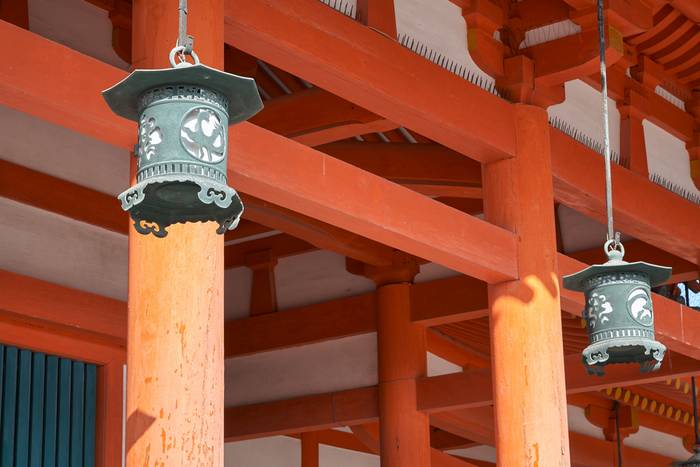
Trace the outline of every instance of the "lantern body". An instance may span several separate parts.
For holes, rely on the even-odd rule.
[[[639,363],[643,372],[659,369],[667,347],[655,340],[653,305],[651,298],[650,287],[666,280],[670,275],[671,269],[641,262],[629,263],[622,261],[621,255],[602,265],[592,266],[576,274],[564,277],[563,282],[565,288],[584,292],[585,300],[584,318],[586,322],[590,345],[582,352],[583,361],[589,373],[600,375],[604,374],[603,367],[608,364],[623,363]]]
[[[137,70],[121,82],[103,93],[109,105],[117,114],[138,122],[138,142],[135,148],[137,164],[136,184],[119,195],[123,210],[129,211],[137,231],[144,234],[152,233],[161,237],[167,234],[166,227],[175,223],[217,221],[219,234],[236,227],[244,208],[236,191],[227,185],[228,126],[251,116],[263,107],[253,80],[221,72],[203,65],[187,66],[164,70]]]

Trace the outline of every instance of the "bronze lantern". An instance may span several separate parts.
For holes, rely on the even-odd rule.
[[[619,363],[639,363],[643,372],[659,369],[667,347],[655,340],[653,307],[650,288],[666,281],[671,276],[671,268],[640,262],[628,263],[623,260],[624,250],[621,243],[614,241],[605,242],[605,250],[609,260],[604,264],[591,266],[577,273],[563,278],[563,284],[566,289],[585,292],[585,309],[583,315],[586,322],[590,345],[583,351],[583,361],[590,374],[603,375],[605,365]]]
[[[136,70],[119,83],[102,92],[107,104],[119,116],[138,122],[138,142],[134,150],[138,165],[135,184],[119,195],[122,208],[129,213],[138,232],[164,237],[168,226],[175,223],[216,221],[219,225],[218,233],[235,228],[243,211],[243,205],[236,191],[227,185],[228,126],[249,119],[263,107],[254,79],[223,72],[200,64],[196,54],[190,52],[194,60],[194,65],[184,61],[175,64],[175,55],[184,53],[184,46],[179,46],[170,53],[171,69]]]

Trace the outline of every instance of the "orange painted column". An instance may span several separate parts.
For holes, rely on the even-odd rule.
[[[426,375],[427,369],[426,339],[425,328],[411,321],[410,292],[413,279],[418,272],[418,266],[414,260],[398,254],[393,266],[375,267],[364,265],[364,274],[376,283],[379,399],[380,433],[380,458],[382,467],[421,467],[430,466],[430,437],[428,416],[417,410],[415,379]]]
[[[309,432],[301,434],[301,467],[319,467],[319,447],[318,434],[315,432]]]
[[[515,158],[489,163],[483,167],[484,207],[487,220],[517,233],[519,240],[518,260],[519,280],[489,286],[492,368],[495,410],[496,442],[498,465],[511,467],[542,466],[570,466],[559,288],[551,165],[547,114],[545,110],[524,104],[514,104],[517,146]]]
[[[166,239],[140,235],[131,227],[129,234],[129,290],[127,405],[127,466],[223,466],[223,411],[224,389],[223,323],[223,236],[217,235],[215,223],[172,224]],[[177,0],[135,0],[133,6],[133,63],[136,68],[169,67],[168,54],[177,39]],[[223,0],[189,0],[188,32],[195,37],[194,48],[204,64],[219,68],[223,67]]]

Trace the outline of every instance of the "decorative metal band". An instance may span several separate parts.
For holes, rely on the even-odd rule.
[[[206,177],[225,185],[227,184],[227,177],[225,173],[212,166],[204,165],[196,163],[178,162],[165,162],[150,165],[139,170],[137,174],[137,183],[152,177],[166,175],[180,174]]]
[[[593,289],[602,286],[614,284],[626,284],[644,286],[649,287],[649,278],[647,274],[636,272],[619,272],[615,273],[605,273],[590,278],[586,283],[586,290]]]
[[[216,91],[198,86],[190,85],[179,85],[177,86],[171,86],[159,87],[148,90],[139,97],[138,106],[139,112],[159,101],[190,100],[202,103],[206,103],[216,107],[228,116],[229,103],[227,98],[222,94]]]
[[[610,339],[630,337],[636,337],[645,338],[653,340],[655,338],[653,330],[638,328],[632,328],[628,329],[619,329],[605,330],[594,333],[590,336],[590,343],[596,343],[605,340]]]

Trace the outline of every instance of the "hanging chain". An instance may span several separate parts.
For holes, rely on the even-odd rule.
[[[611,156],[609,126],[608,100],[607,83],[607,75],[605,55],[605,30],[603,6],[603,0],[597,0],[597,10],[599,41],[600,61],[600,69],[602,96],[602,105],[604,140],[605,176],[606,209],[607,215],[607,240],[605,249],[607,254],[611,245],[614,250],[618,250],[620,245],[619,234],[615,234],[613,220],[612,190],[611,169]]]
[[[617,467],[622,467],[622,440],[620,434],[620,427],[619,406],[619,402],[615,401],[615,420],[616,432],[617,450],[617,454],[618,462]]]
[[[187,17],[188,13],[187,0],[179,0],[178,13],[178,36],[175,48],[172,49],[170,53],[170,62],[173,67],[184,66],[188,66],[189,64],[186,60],[186,56],[191,56],[195,64],[199,64],[199,60],[197,55],[193,49],[194,38],[187,34]],[[179,62],[174,61],[177,55]]]

